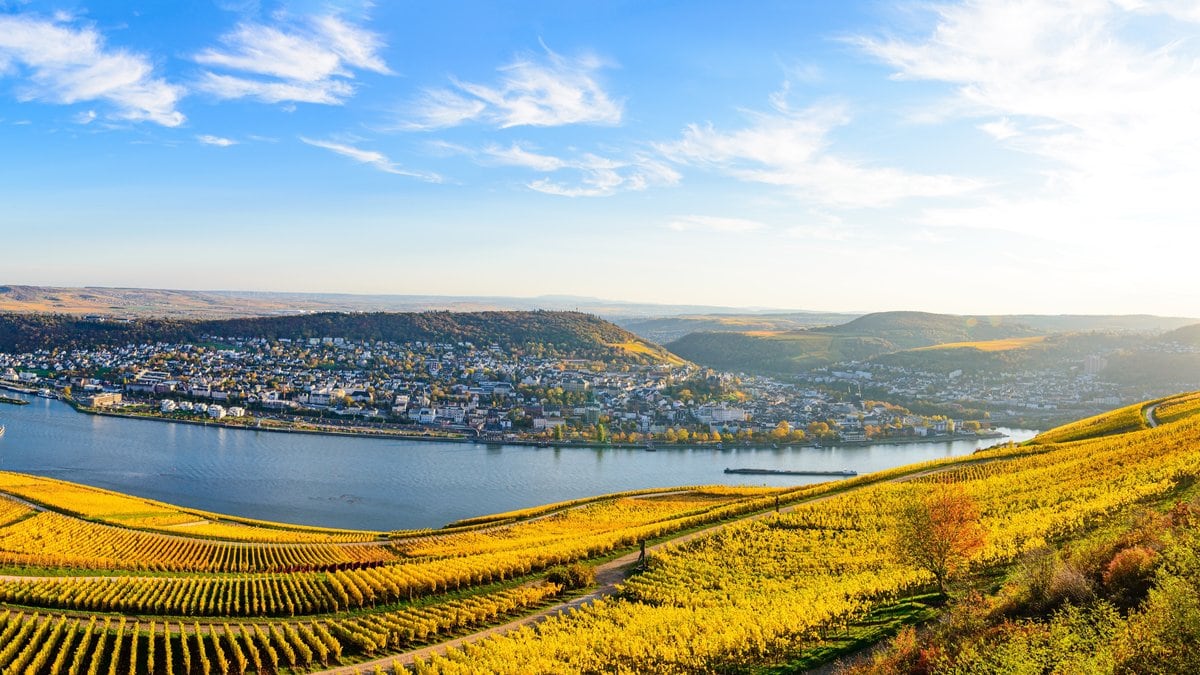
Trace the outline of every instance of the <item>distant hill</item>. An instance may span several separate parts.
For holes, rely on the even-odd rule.
[[[691,333],[704,332],[790,331],[841,324],[858,317],[858,314],[814,312],[782,313],[701,314],[644,318],[637,317],[614,320],[621,326],[651,341],[662,344],[677,340]]]
[[[1001,318],[1025,325],[1043,333],[1056,333],[1102,331],[1157,333],[1168,331],[1197,322],[1197,318],[1179,317],[1168,317],[1140,314],[1138,315],[1008,315]]]
[[[159,341],[197,341],[206,336],[218,338],[249,337],[301,339],[320,337],[342,337],[358,340],[422,341],[445,342],[469,341],[478,345],[497,344],[507,349],[537,344],[561,356],[654,363],[678,360],[664,350],[601,318],[576,312],[526,312],[327,313],[281,317],[263,317],[218,320],[144,319],[125,321],[98,321],[62,314],[0,314],[0,351],[21,352],[54,348],[84,348]]]
[[[665,343],[671,352],[702,365],[744,372],[785,374],[799,372],[839,361],[873,359],[883,363],[934,372],[962,369],[977,370],[1017,366],[1030,367],[1070,357],[1082,359],[1091,354],[1118,350],[1106,375],[1121,383],[1159,382],[1176,367],[1179,382],[1193,382],[1200,355],[1167,356],[1142,353],[1148,339],[1200,346],[1200,325],[1192,319],[1143,315],[1118,316],[954,315],[909,311],[868,313],[838,325],[795,330],[752,329],[696,332]]]
[[[1175,329],[1164,334],[1160,337],[1161,342],[1182,344],[1183,345],[1200,346],[1200,323],[1197,323]]]
[[[666,348],[682,357],[706,366],[747,372],[780,373],[796,372],[845,360],[862,360],[907,349],[942,344],[1037,336],[1034,329],[1017,323],[985,317],[947,315],[918,312],[884,312],[861,316],[841,325],[795,331],[717,332],[692,333],[668,344]]]
[[[867,314],[842,325],[822,329],[823,332],[841,335],[871,336],[884,339],[903,349],[957,342],[971,342],[1037,335],[1037,331],[1027,325],[1017,323],[1005,317],[965,316],[906,311]]]
[[[874,361],[887,365],[923,371],[948,373],[960,369],[969,372],[1023,368],[1035,369],[1047,367],[1052,363],[1067,360],[1081,361],[1089,355],[1136,349],[1145,344],[1146,337],[1121,333],[1084,332],[960,343],[950,343],[895,352],[876,356]]]
[[[669,344],[667,349],[681,357],[708,367],[724,370],[755,373],[780,373],[797,372],[843,360],[858,360],[895,350],[895,345],[883,339],[869,336],[843,336],[814,331],[792,331],[790,332],[749,334],[730,332],[706,332],[692,333]]]
[[[208,291],[91,287],[78,288],[17,285],[0,285],[0,312],[62,313],[84,315],[100,315],[118,318],[164,318],[209,319],[297,314],[318,312],[529,311],[537,310],[578,311],[605,317],[631,319],[689,314],[740,314],[755,313],[760,310],[703,305],[673,305],[627,302],[586,297],[549,295],[536,297],[458,296],[230,291]]]

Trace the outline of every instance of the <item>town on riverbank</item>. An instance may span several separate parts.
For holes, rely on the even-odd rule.
[[[587,445],[655,448],[665,446],[828,446],[1002,437],[988,421],[917,415],[899,406],[843,392],[699,368],[691,364],[609,362],[572,358],[546,350],[509,350],[466,342],[396,342],[325,337],[304,339],[225,338],[204,343],[161,343],[0,355],[0,386],[66,400],[82,412],[265,430],[412,439],[481,441],[556,446]]]

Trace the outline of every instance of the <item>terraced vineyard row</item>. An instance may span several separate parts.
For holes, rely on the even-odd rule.
[[[372,655],[380,650],[405,648],[466,627],[482,625],[514,612],[536,607],[562,590],[554,584],[539,584],[434,605],[325,621],[249,624],[143,621],[114,617],[77,617],[48,614],[26,614],[10,610],[0,613],[0,668],[6,673],[91,673],[147,675],[168,674],[276,672],[283,668],[304,669],[337,663],[347,655]]]
[[[554,566],[600,555],[655,537],[767,507],[775,499],[752,498],[702,507],[711,500],[702,493],[692,499],[682,495],[641,505],[618,500],[528,524],[531,530],[517,527],[485,536],[506,543],[505,550],[495,551],[473,539],[463,543],[460,535],[452,535],[439,557],[428,557],[400,563],[345,570],[262,575],[135,577],[44,577],[0,581],[0,601],[45,608],[174,616],[294,616],[329,613],[387,604],[512,579]],[[594,513],[604,516],[593,522],[589,515]]]
[[[385,545],[288,544],[258,545],[232,543],[157,534],[96,523],[53,512],[41,512],[34,516],[0,529],[0,563],[91,569],[117,569],[185,572],[220,572],[227,573],[272,572],[309,569],[319,570],[396,561],[398,557]]]

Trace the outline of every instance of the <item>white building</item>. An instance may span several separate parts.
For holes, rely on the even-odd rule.
[[[225,417],[227,413],[225,408],[219,405],[209,405],[207,411],[208,416],[213,419],[221,419]]]

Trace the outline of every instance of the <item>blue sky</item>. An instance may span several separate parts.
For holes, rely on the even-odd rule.
[[[598,2],[424,3],[199,1],[186,3],[0,2],[0,283],[460,295],[574,294],[639,301],[839,310],[919,309],[954,312],[1200,313],[1194,277],[1200,154],[1200,3],[1124,0],[933,3],[852,2]]]

